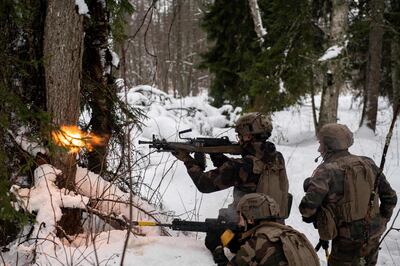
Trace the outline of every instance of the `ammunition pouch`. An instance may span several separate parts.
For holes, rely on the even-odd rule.
[[[330,240],[334,239],[338,235],[337,228],[333,212],[332,211],[329,207],[325,208],[326,207],[321,207],[316,216],[316,224],[319,234],[321,240]]]

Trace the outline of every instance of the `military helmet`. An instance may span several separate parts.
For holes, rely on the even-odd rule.
[[[328,150],[334,151],[343,150],[347,150],[353,143],[353,134],[346,125],[339,124],[333,123],[324,125],[319,131],[318,134],[318,138],[320,142],[328,148]]]
[[[252,220],[260,219],[277,218],[279,215],[279,205],[274,199],[267,195],[259,193],[251,193],[243,196],[240,200],[237,206],[237,211],[241,213],[246,219],[254,219]]]
[[[237,120],[235,128],[235,131],[242,136],[246,134],[257,135],[259,135],[265,138],[268,138],[271,134],[273,128],[272,125],[272,121],[270,116],[269,115],[265,115],[258,112],[251,112],[253,113],[248,113],[242,116]]]

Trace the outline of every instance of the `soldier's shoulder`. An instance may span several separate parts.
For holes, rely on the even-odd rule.
[[[328,171],[335,170],[339,168],[339,166],[336,162],[332,161],[334,162],[330,161],[332,162],[324,162],[320,164],[317,168],[319,170],[324,171]]]
[[[265,146],[264,153],[268,154],[270,156],[272,155],[277,160],[281,163],[284,163],[284,158],[281,152],[277,150],[276,151],[276,147],[274,143],[267,141],[265,144]]]
[[[329,176],[329,173],[338,169],[338,167],[335,163],[329,162],[323,162],[315,169],[312,175],[312,177],[319,176]]]
[[[364,161],[372,165],[376,165],[373,159],[369,157],[365,156],[357,156],[360,158]]]

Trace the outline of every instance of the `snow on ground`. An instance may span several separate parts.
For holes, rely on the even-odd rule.
[[[291,214],[287,221],[288,224],[307,235],[312,243],[317,243],[318,239],[317,231],[311,225],[303,223],[298,208],[300,201],[304,194],[303,189],[303,180],[311,175],[318,164],[313,161],[318,155],[318,143],[315,138],[310,98],[305,98],[302,106],[296,106],[273,114],[274,129],[271,139],[284,156],[289,179],[290,191],[294,196]],[[203,194],[197,191],[186,171],[184,165],[169,154],[158,153],[151,153],[152,166],[147,171],[145,179],[156,185],[162,179],[160,191],[163,196],[164,206],[167,210],[172,210],[183,219],[194,219],[202,221],[206,218],[216,218],[219,209],[227,206],[232,200],[231,189],[208,194]],[[214,136],[228,136],[232,141],[237,139],[233,128],[221,128],[222,123],[212,124],[212,121],[219,120],[220,110],[207,105],[206,94],[196,97],[190,97],[182,99],[171,99],[162,106],[151,104],[148,109],[150,121],[140,137],[136,137],[136,142],[140,139],[151,139],[152,133],[173,141],[177,140],[177,131],[189,128],[194,128],[193,137],[197,133],[210,134]],[[387,131],[392,117],[392,112],[385,99],[380,99],[377,130],[376,136],[364,128],[359,129],[358,125],[360,120],[362,106],[359,101],[355,101],[351,95],[341,95],[339,106],[338,122],[348,125],[355,134],[355,144],[349,149],[352,153],[371,157],[379,165]],[[385,173],[395,190],[400,192],[400,178],[399,131],[400,125],[396,124],[391,145],[386,158]],[[394,265],[399,264],[400,248],[399,244],[400,236],[397,232],[391,232],[384,242],[379,259],[379,265]],[[195,114],[188,114],[186,110],[194,106],[202,110]],[[326,263],[325,255],[321,249],[319,254],[322,266]],[[173,114],[164,110],[173,110],[172,106],[179,106],[180,109]],[[227,123],[232,126],[232,120],[237,119],[237,114]],[[208,169],[212,169],[212,163],[207,159]],[[317,96],[315,104],[319,105],[320,100]],[[164,170],[172,167],[168,173]],[[205,128],[212,130],[200,131]],[[138,146],[140,150],[146,148]],[[154,89],[154,94],[159,93]],[[400,224],[398,220],[396,224]]]
[[[159,153],[149,150],[148,145],[139,145],[138,140],[151,140],[153,136],[179,142],[178,131],[190,128],[194,131],[185,135],[190,137],[201,136],[216,137],[227,136],[232,140],[236,140],[236,135],[232,126],[242,110],[228,105],[218,108],[208,105],[207,94],[177,99],[149,86],[137,86],[128,91],[127,99],[129,104],[142,109],[148,117],[142,132],[136,131],[132,133],[132,140],[138,152],[136,176],[140,176],[143,185],[139,187],[141,197],[148,200],[152,203],[161,204],[162,212],[173,215],[182,219],[204,221],[205,218],[216,218],[219,209],[227,206],[232,200],[231,189],[208,194],[198,192],[187,173],[184,165],[168,153]],[[305,234],[313,244],[317,244],[318,236],[312,225],[303,223],[297,207],[303,195],[302,181],[309,176],[318,164],[313,161],[319,155],[317,151],[318,146],[314,133],[310,99],[305,98],[302,106],[293,107],[273,114],[274,129],[271,139],[284,156],[289,179],[290,191],[294,196],[292,210],[287,223]],[[146,229],[140,231],[148,236],[130,236],[124,261],[126,265],[214,265],[210,254],[203,244],[204,234],[175,232],[169,231],[172,236],[157,236],[157,231]],[[47,241],[47,244],[39,243],[36,261],[38,265],[54,265],[58,264],[73,265],[116,265],[120,263],[126,232],[115,230],[103,232],[96,236],[95,247],[92,243],[93,236],[82,236],[72,243],[62,243],[56,238]],[[339,101],[339,122],[348,125],[351,130],[355,132],[355,143],[350,149],[351,153],[369,156],[379,165],[387,131],[391,120],[392,113],[385,98],[379,101],[378,126],[376,136],[364,128],[358,128],[361,110],[359,102],[355,101],[348,95],[342,95]],[[397,124],[386,160],[385,173],[395,190],[400,191],[400,183],[399,124]],[[383,243],[378,265],[400,265],[400,234],[392,231]],[[20,254],[29,254],[32,246],[14,244],[7,253],[3,253],[6,262],[11,265],[15,264],[16,251],[19,251],[19,261],[30,260]],[[97,176],[79,169],[78,174],[81,179],[84,175],[92,184]],[[326,265],[324,253],[320,250],[319,255],[322,265]],[[124,197],[123,192],[113,189],[118,192],[116,197]],[[212,164],[208,158],[208,169],[212,169]],[[86,185],[82,184],[82,190],[88,189]],[[101,181],[97,186],[106,187]],[[143,203],[148,210],[152,206]],[[121,99],[125,99],[125,95],[120,95]],[[90,196],[89,191],[83,194]],[[397,228],[400,222],[396,221]]]

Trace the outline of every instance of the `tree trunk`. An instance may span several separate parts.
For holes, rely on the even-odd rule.
[[[338,98],[341,89],[344,85],[344,63],[341,55],[338,57],[327,61],[327,70],[325,75],[325,79],[323,87],[320,112],[318,125],[319,129],[324,125],[328,123],[337,123]],[[348,4],[346,0],[334,0],[332,4],[333,5],[332,9],[330,29],[330,46],[336,45],[343,46],[345,45],[344,40],[348,27],[347,17],[348,15]]]
[[[45,65],[46,92],[47,100],[47,109],[51,116],[53,124],[57,126],[66,125],[76,125],[79,117],[79,100],[82,64],[83,44],[83,17],[76,12],[75,1],[53,0],[49,0],[45,22],[44,43],[44,57],[47,61]],[[74,185],[76,168],[75,163],[75,155],[71,154],[61,153],[52,158],[53,165],[63,171],[63,182],[66,189],[74,190]]]
[[[249,0],[249,4],[251,12],[252,17],[254,24],[255,31],[259,40],[259,41],[261,48],[264,42],[264,37],[267,33],[265,28],[263,26],[260,12],[257,0]]]
[[[179,94],[184,97],[188,95],[188,93],[183,80],[183,62],[182,58],[183,54],[182,41],[182,19],[183,1],[181,0],[176,0],[177,7],[176,10],[177,14],[176,15],[176,28],[175,32],[176,36],[176,72],[177,86],[176,90],[179,91]]]
[[[367,104],[366,109],[366,121],[364,121],[371,130],[375,131],[376,127],[376,123],[378,104],[379,91],[381,75],[382,51],[383,34],[384,30],[383,24],[384,24],[383,18],[384,4],[384,0],[372,0],[370,12],[371,12],[371,21],[369,37],[369,45],[367,62],[366,81]]]
[[[54,0],[49,0],[45,22],[44,39],[44,57],[46,61],[45,68],[45,76],[47,103],[47,109],[55,126],[68,125],[76,125],[79,117],[79,102],[81,79],[83,44],[83,17],[77,13],[74,1]],[[63,151],[58,151],[50,157],[51,162],[54,166],[62,171],[62,178],[59,185],[69,190],[74,190],[75,186],[76,165],[75,154],[70,154]],[[68,213],[59,224],[65,230],[70,234],[80,232],[80,216],[65,210]],[[69,225],[63,223],[64,220],[75,221],[74,226]],[[74,230],[70,231],[71,226]]]
[[[392,72],[392,77],[393,97],[393,110],[396,110],[398,105],[400,104],[400,39],[398,35],[394,37],[394,39],[391,44],[391,56],[392,64],[391,68]]]
[[[91,1],[89,7],[91,16],[89,25],[85,31],[85,39],[84,68],[85,72],[84,79],[84,85],[89,97],[88,101],[92,112],[90,123],[91,129],[94,134],[102,137],[104,141],[101,146],[96,146],[94,150],[88,153],[88,169],[99,174],[102,170],[106,169],[106,164],[107,148],[111,132],[113,122],[112,111],[115,89],[113,85],[111,55],[108,49],[109,23],[105,8],[101,2],[97,1]]]

